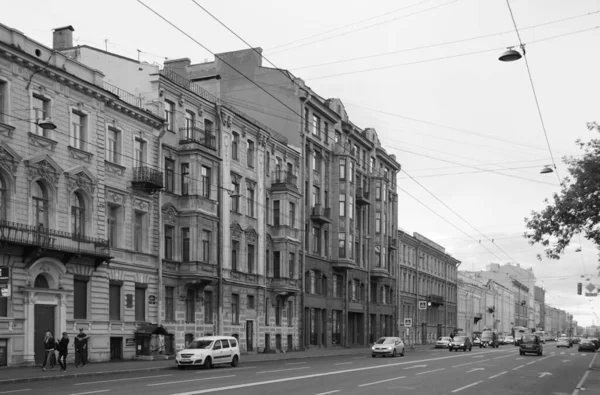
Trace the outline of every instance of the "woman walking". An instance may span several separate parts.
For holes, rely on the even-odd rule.
[[[67,332],[63,332],[61,340],[58,342],[57,349],[59,353],[58,360],[58,362],[61,368],[61,372],[65,372],[67,371],[66,367],[67,363],[66,361],[68,352],[68,348],[69,340]]]
[[[42,366],[42,370],[46,372],[46,367],[49,363],[51,369],[54,369],[55,365],[55,340],[52,335],[50,330],[47,330],[45,334],[44,341],[44,345],[45,355],[44,360]]]

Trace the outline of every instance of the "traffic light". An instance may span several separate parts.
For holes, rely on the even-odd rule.
[[[577,286],[577,293],[578,295],[582,295],[582,283],[578,283]]]

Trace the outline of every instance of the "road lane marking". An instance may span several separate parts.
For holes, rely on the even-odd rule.
[[[472,358],[484,358],[484,356],[482,355],[477,355],[479,356],[475,356]]]
[[[507,371],[502,372],[500,373],[489,377],[489,379],[493,379],[505,374],[509,372]]]
[[[147,384],[147,386],[153,386],[166,385],[183,383],[190,382],[204,381],[225,378],[235,377],[235,375],[227,375],[225,376],[220,376],[210,377],[198,379],[194,379],[182,380],[178,381],[164,382],[152,384]]]
[[[466,373],[470,373],[475,371],[484,370],[486,369],[484,368],[475,368],[473,369],[472,369],[466,372]]]
[[[32,389],[19,389],[17,390],[1,391],[0,394],[4,394],[20,392],[30,391]]]
[[[493,358],[493,359],[497,359],[504,358],[512,356],[513,355],[503,355],[505,356],[501,356]]]
[[[292,363],[286,363],[283,365],[294,365],[303,364],[307,364],[307,362],[294,362]]]
[[[516,358],[516,360],[521,360],[525,358],[523,357],[518,357],[520,358]]]
[[[437,372],[438,371],[445,370],[445,368],[441,368],[439,369],[428,371],[416,373],[415,375],[421,375],[429,373]]]
[[[390,379],[382,380],[374,382],[358,385],[358,387],[363,387],[378,384],[391,381],[402,379],[406,377],[407,376],[403,376],[399,377]]]
[[[351,364],[354,362],[344,362],[340,363],[335,363],[334,366],[343,365]]]
[[[461,387],[450,392],[455,393],[465,389],[472,387],[479,384],[483,382],[484,381],[477,381],[477,382],[467,385],[463,387]]]
[[[106,389],[104,390],[99,390],[95,391],[85,392],[70,394],[68,395],[80,395],[93,394],[107,392],[111,391],[110,389]]]
[[[355,357],[352,359],[363,359],[368,357],[362,356],[360,357]]]
[[[513,370],[517,370],[525,366],[526,365],[521,365],[519,366],[512,369]]]
[[[491,360],[489,359],[486,360],[474,361],[467,363],[456,365],[452,366],[453,368],[458,367],[470,365],[476,363],[480,363],[485,362]]]
[[[578,383],[573,393],[575,395],[579,394],[579,391],[583,389],[583,386],[591,370],[598,355],[599,354],[595,354],[582,378]]]
[[[531,361],[533,362],[526,363],[526,365],[530,365],[534,363],[539,362],[537,360],[535,361]]]
[[[94,381],[90,382],[76,383],[74,384],[75,386],[84,385],[96,384],[113,382],[124,381],[143,379],[150,379],[154,378],[172,376],[172,374],[164,374],[166,375],[162,375],[148,376],[131,378],[115,379],[110,380]]]
[[[334,375],[366,371],[377,369],[388,368],[410,364],[458,358],[466,356],[465,354],[461,354],[442,357],[430,358],[416,361],[391,363],[380,365],[343,370],[319,373],[315,373],[306,375],[276,379],[232,385],[207,389],[197,390],[186,392],[177,393],[172,395],[196,395],[230,390],[272,384],[301,380]],[[476,361],[480,363],[484,361]]]
[[[296,368],[283,369],[267,371],[256,372],[256,374],[257,374],[276,373],[277,372],[291,371],[298,370],[308,369],[311,367],[300,367]]]
[[[420,368],[427,367],[427,365],[414,365],[416,366],[411,366],[404,368],[405,370],[408,369]]]
[[[327,395],[335,393],[341,391],[339,390],[332,390],[334,391],[325,392],[317,394],[314,395]]]

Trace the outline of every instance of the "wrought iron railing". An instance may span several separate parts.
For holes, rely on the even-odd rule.
[[[216,150],[216,136],[201,129],[196,127],[183,127],[179,129],[181,138],[180,143],[197,143],[209,149]]]
[[[132,105],[137,107],[142,108],[142,97],[134,95],[118,87],[106,82],[103,82],[104,89],[114,94],[124,101]]]
[[[319,204],[315,204],[313,208],[312,209],[312,215],[314,216],[318,216],[322,217],[331,218],[331,209],[328,207],[323,207]]]
[[[159,74],[165,77],[173,82],[178,85],[195,93],[201,97],[213,103],[218,102],[218,98],[200,86],[180,75],[171,70],[163,68],[159,70]]]
[[[163,187],[163,173],[157,170],[146,166],[133,168],[133,183],[141,183],[150,184],[157,187]]]
[[[284,183],[289,184],[295,186],[297,186],[297,176],[291,172],[282,169],[280,170],[276,170],[272,172],[273,182],[274,183]]]

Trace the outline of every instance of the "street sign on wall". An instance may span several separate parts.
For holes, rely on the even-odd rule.
[[[408,327],[412,327],[412,318],[405,318],[404,321],[404,326],[408,328]]]
[[[420,301],[419,300],[418,305],[419,310],[426,310],[427,308],[427,301]]]

